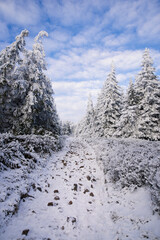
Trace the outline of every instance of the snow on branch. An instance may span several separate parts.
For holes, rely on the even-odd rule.
[[[34,39],[35,42],[41,42],[43,37],[45,36],[48,37],[48,33],[45,31],[40,31],[36,37]]]

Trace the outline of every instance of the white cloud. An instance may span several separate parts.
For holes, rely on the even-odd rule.
[[[112,1],[110,5],[110,7],[108,11],[106,11],[105,15],[102,21],[103,25],[113,24],[112,25],[112,27],[116,29],[125,28],[127,29],[130,25],[131,23],[135,25],[136,25],[139,18],[138,13],[139,13],[139,9],[140,1],[136,1],[133,0],[132,3],[129,1]],[[143,0],[141,1],[142,2]]]
[[[154,16],[153,16],[145,21],[138,30],[138,32],[139,36],[144,38],[144,40],[148,40],[147,41],[151,39],[154,39],[154,41],[160,39],[160,15],[159,13]]]
[[[74,46],[84,46],[88,44],[95,44],[98,40],[99,42],[100,43],[102,39],[102,35],[104,35],[104,34],[101,30],[100,25],[99,27],[96,23],[95,25],[86,26],[85,25],[83,29],[74,36],[73,37],[71,41],[71,45]]]
[[[113,52],[113,60],[116,64],[118,70],[119,68],[119,71],[132,71],[136,69],[140,68],[140,65],[142,57],[143,51],[141,50],[132,50],[134,51],[128,50],[124,51],[121,51]]]
[[[130,72],[128,73],[122,74],[124,73],[117,74],[117,80],[119,83],[120,84],[122,85],[120,86],[124,86],[124,83],[126,87],[126,83],[127,85],[130,79],[134,80],[137,73],[138,72]],[[123,82],[123,84],[120,83]]]
[[[159,1],[155,0],[151,1],[146,0],[142,0],[124,1],[118,0],[116,1],[111,1],[110,7],[109,8],[101,19],[101,29],[107,28],[108,27],[113,29],[110,31],[118,31],[118,33],[123,31],[127,35],[131,33],[135,36],[135,39],[137,41],[141,40],[141,42],[150,42],[151,38],[154,42],[158,42],[160,38],[160,24],[159,26],[160,18],[160,13],[159,15],[160,8]],[[133,40],[134,38],[132,38],[132,42]]]
[[[91,93],[94,102],[96,102],[98,92],[99,92],[102,86],[102,82],[98,81],[84,81],[80,82],[54,82],[52,85],[55,92],[55,100],[57,107],[58,112],[62,120],[68,120],[73,121],[75,122],[80,120],[83,116],[85,114],[87,101],[89,94]]]
[[[122,51],[111,51],[100,49],[92,49],[86,50],[84,49],[80,54],[75,51],[73,52],[68,50],[62,54],[57,57],[57,59],[48,58],[47,61],[49,65],[48,68],[48,73],[50,77],[53,81],[75,81],[79,80],[80,81],[84,80],[88,81],[97,80],[104,81],[107,75],[110,68],[110,65],[113,59],[116,67],[117,74],[124,74],[124,82],[129,77],[125,74],[128,73],[132,74],[139,71],[142,58],[143,50],[128,51],[130,50]],[[159,61],[160,55],[160,51],[154,51],[155,61],[156,66]],[[119,80],[122,81],[122,78]]]
[[[126,34],[122,34],[115,36],[117,35],[112,34],[111,35],[107,35],[107,36],[103,38],[103,41],[106,47],[108,47],[113,46],[111,47],[119,46],[121,47],[130,41],[131,37],[131,35]]]
[[[96,20],[94,12],[103,10],[104,2],[103,4],[96,0],[85,1],[85,0],[78,1],[66,0],[59,1],[55,0],[56,1],[48,0],[43,0],[43,5],[47,12],[49,17],[56,22],[58,21],[65,26],[68,26],[75,25],[78,23],[82,24],[91,23]]]
[[[63,54],[59,55],[57,59],[48,58],[47,61],[49,65],[48,69],[48,73],[51,78],[55,81],[69,81],[76,80],[98,80],[102,81],[105,79],[110,67],[112,60],[114,61],[118,72],[130,71],[131,72],[136,70],[140,68],[140,64],[142,56],[142,50],[132,51],[127,50],[125,51],[111,51],[100,49],[92,49],[86,50],[84,49],[80,54],[75,52],[69,51],[68,50]]]
[[[76,122],[80,120],[85,113],[86,107],[86,103],[85,99],[83,99],[79,97],[66,96],[63,96],[59,97],[55,97],[55,101],[57,108],[57,110],[61,120],[64,121],[68,120],[76,123]]]
[[[71,38],[71,33],[61,29],[60,27],[60,29],[56,29],[55,31],[50,32],[48,38],[45,38],[43,42],[44,44],[44,48],[47,54],[51,54],[53,52],[59,51],[58,52],[64,51],[62,50],[66,48],[67,45],[69,48],[68,44]]]
[[[75,81],[67,82],[64,81],[60,82],[53,82],[52,85],[54,90],[57,96],[58,95],[67,95],[69,96],[73,95],[80,96],[82,95],[86,97],[84,98],[88,97],[89,93],[91,93],[94,97],[95,93],[95,90],[99,90],[101,88],[102,84],[102,82],[100,81],[89,81],[73,82]]]
[[[154,63],[155,68],[156,66],[156,70],[160,70],[160,51],[157,51],[153,49],[151,49],[150,53],[151,51],[151,56],[152,56]]]
[[[3,1],[0,1],[0,12],[1,18],[2,18],[8,23],[14,24],[18,24],[22,26],[31,25],[37,24],[40,18],[40,10],[38,4],[37,5],[35,1],[28,0],[24,1],[12,0],[7,0]]]
[[[55,41],[65,42],[69,40],[70,36],[69,32],[68,32],[63,29],[56,29],[56,30],[50,33],[49,35],[54,41],[57,40]]]

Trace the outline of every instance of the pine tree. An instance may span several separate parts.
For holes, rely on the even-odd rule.
[[[122,102],[122,95],[116,79],[115,70],[114,66],[112,63],[111,70],[105,82],[97,101],[96,112],[96,131],[99,136],[108,136],[106,137],[112,136],[116,129],[116,123],[119,119],[121,114]]]
[[[138,111],[136,128],[135,132],[135,136],[139,138],[155,140],[159,140],[160,138],[160,82],[157,78],[155,74],[154,75],[155,70],[153,67],[153,61],[149,54],[149,49],[145,49],[143,56],[142,65],[142,69],[138,75],[136,79],[135,88],[136,92],[137,110]]]

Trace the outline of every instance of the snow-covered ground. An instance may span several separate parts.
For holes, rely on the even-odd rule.
[[[7,240],[70,240],[74,239],[81,240],[123,240],[127,239],[131,240],[146,239],[156,240],[160,239],[160,218],[157,213],[153,214],[150,192],[147,187],[142,186],[133,191],[128,190],[126,187],[120,190],[115,187],[108,175],[104,175],[103,165],[100,165],[96,155],[95,149],[84,140],[72,138],[68,138],[62,151],[54,154],[53,155],[45,168],[38,169],[35,173],[34,178],[35,183],[27,194],[21,200],[18,211],[11,217],[7,224],[4,223],[0,230],[0,239]],[[1,174],[7,174],[6,171]]]

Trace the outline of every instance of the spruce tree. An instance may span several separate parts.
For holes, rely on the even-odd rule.
[[[121,114],[122,102],[122,96],[120,88],[116,79],[115,70],[114,65],[112,64],[110,73],[109,74],[105,82],[97,101],[96,112],[96,131],[99,136],[104,136],[108,137],[113,135],[116,129],[116,123],[119,119]]]
[[[135,88],[136,92],[137,110],[137,121],[135,133],[135,137],[146,139],[155,140],[160,140],[160,81],[158,80],[156,75],[154,74],[155,70],[153,66],[153,61],[149,53],[149,49],[145,49],[143,56],[142,65],[142,69],[138,75],[136,79]]]
[[[117,123],[117,128],[114,134],[115,137],[133,137],[135,131],[137,119],[137,109],[135,92],[134,85],[131,79],[127,91],[125,96],[124,96],[122,112],[121,116],[118,122]]]
[[[137,101],[136,98],[136,94],[134,85],[132,79],[131,79],[129,83],[129,85],[127,91],[127,97],[126,95],[127,99],[126,97],[127,105],[128,106],[134,106],[135,105]]]

